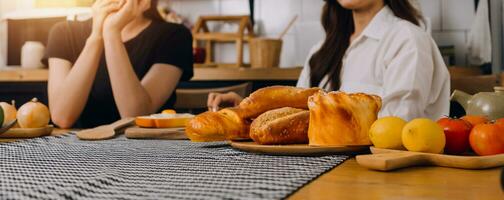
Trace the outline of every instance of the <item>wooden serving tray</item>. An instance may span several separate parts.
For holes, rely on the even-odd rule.
[[[484,169],[504,166],[504,154],[489,156],[463,156],[439,154],[425,153],[414,152],[397,150],[383,149],[371,147],[371,152],[374,154],[366,155],[360,155],[356,157],[356,159],[359,165],[375,170],[384,171],[388,171],[415,166],[436,166],[465,169]]]
[[[185,133],[185,128],[148,128],[132,127],[125,130],[125,136],[130,139],[155,139],[176,140],[183,140],[188,139],[188,138]]]
[[[369,146],[332,146],[328,147],[314,146],[310,146],[307,144],[280,145],[261,145],[251,141],[245,142],[240,142],[232,141],[230,144],[233,148],[248,152],[255,153],[270,155],[295,156],[316,156],[336,154],[355,153],[366,151],[368,150]]]
[[[55,128],[51,125],[46,126],[48,127],[38,128],[12,128],[2,134],[0,134],[0,138],[8,138],[6,139],[15,138],[33,138],[47,136],[51,135],[52,131]]]

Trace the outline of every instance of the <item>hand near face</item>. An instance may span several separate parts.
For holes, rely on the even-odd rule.
[[[120,0],[122,2],[122,7],[116,12],[112,13],[105,19],[104,26],[104,31],[108,33],[120,33],[126,25],[137,17],[141,14],[140,9],[139,0]]]
[[[103,30],[103,25],[105,20],[111,13],[116,12],[121,8],[124,3],[122,0],[98,0],[93,4],[92,9],[93,21],[92,32],[91,36],[97,38],[102,38]]]

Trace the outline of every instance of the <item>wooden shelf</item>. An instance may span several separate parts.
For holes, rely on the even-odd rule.
[[[262,80],[266,81],[271,80],[290,80],[297,81],[302,69],[303,68],[299,67],[294,68],[258,68],[254,69],[250,68],[195,68],[195,73],[192,81],[221,81],[244,80],[250,81],[257,80]]]
[[[47,81],[48,77],[48,70],[46,69],[22,69],[18,67],[7,67],[3,68],[0,68],[0,82],[43,82]]]
[[[298,79],[302,69],[301,67],[294,68],[260,68],[256,69],[248,68],[194,68],[194,75],[191,81],[257,81],[280,80],[294,81]],[[0,82],[46,82],[48,78],[48,69],[24,69],[17,67],[5,67],[0,69]]]

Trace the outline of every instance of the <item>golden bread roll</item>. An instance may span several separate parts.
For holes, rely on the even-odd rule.
[[[250,123],[245,120],[245,118],[242,118],[240,110],[236,108],[228,108],[215,112],[211,112],[209,111],[196,116],[186,124],[186,133],[190,140],[196,142],[209,142],[214,141],[235,140],[239,140],[250,139],[249,135],[249,131]]]
[[[250,136],[256,143],[268,145],[291,144],[304,144],[308,143],[308,137],[309,111],[295,108],[286,107],[265,112],[253,121],[250,127]]]
[[[248,118],[254,118],[267,111],[279,108],[288,107],[303,109],[308,109],[307,104],[308,97],[316,93],[321,90],[318,88],[314,88],[306,89],[287,86],[273,86],[269,87],[263,88],[254,92],[248,97],[243,100],[239,105],[239,107],[243,112],[243,117]]]
[[[318,146],[345,145],[370,145],[371,143],[368,134],[369,129],[374,121],[377,119],[377,115],[381,108],[381,98],[377,96],[364,94],[363,93],[349,94],[341,92],[332,92],[328,93],[320,92],[309,98],[308,103],[310,114],[310,118],[308,136],[310,145]]]

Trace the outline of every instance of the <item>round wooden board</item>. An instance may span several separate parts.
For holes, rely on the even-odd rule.
[[[46,126],[48,127],[38,128],[13,128],[9,129],[6,133],[0,134],[0,138],[33,138],[47,136],[51,134],[54,127],[51,125]]]
[[[233,141],[229,143],[233,148],[248,152],[255,153],[270,155],[293,156],[317,156],[337,154],[353,154],[368,151],[369,147],[368,145],[362,146],[332,146],[328,147],[310,146],[307,144],[280,145],[261,145],[254,142],[246,141],[248,142],[239,142]]]

